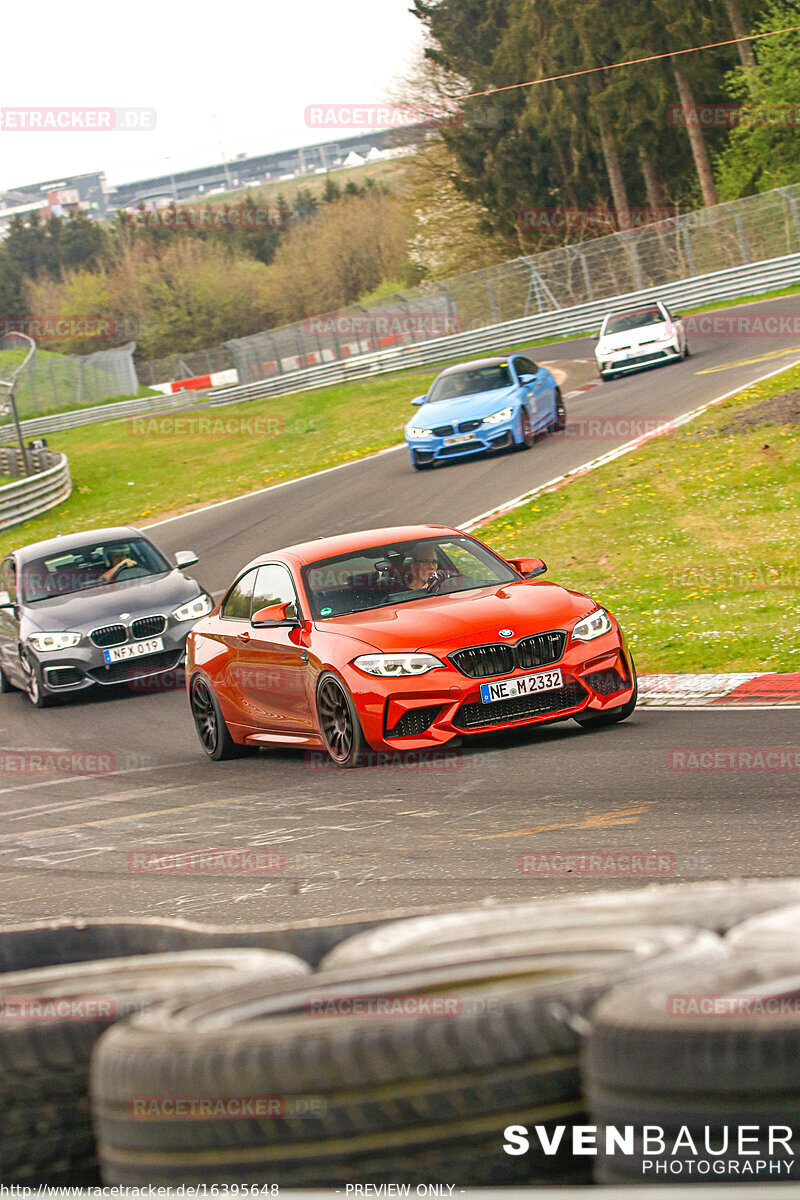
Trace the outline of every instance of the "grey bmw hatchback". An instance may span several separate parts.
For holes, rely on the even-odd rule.
[[[131,527],[116,527],[57,537],[22,547],[7,555],[0,564],[0,693],[23,689],[36,707],[45,707],[53,697],[94,687],[125,683],[174,671],[183,662],[187,635],[195,621],[213,609],[213,599],[183,570],[198,561],[192,551],[179,551],[171,562],[141,531]]]

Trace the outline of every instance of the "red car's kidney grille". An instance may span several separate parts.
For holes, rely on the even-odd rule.
[[[563,631],[551,631],[524,638],[513,647],[500,643],[454,651],[449,657],[459,671],[471,678],[484,678],[506,674],[516,669],[529,669],[554,663],[563,656],[567,634]]]
[[[616,669],[611,668],[586,675],[585,680],[594,691],[602,695],[608,695],[622,690],[628,685]]]
[[[566,643],[566,631],[553,631],[536,635],[523,639],[514,647],[516,666],[520,668],[526,668],[537,667],[551,664],[559,660],[563,655]]]
[[[441,710],[441,705],[427,706],[411,709],[404,713],[394,727],[388,731],[387,736],[394,738],[420,735],[427,731]]]
[[[561,688],[489,703],[469,703],[461,705],[452,720],[454,726],[464,729],[474,729],[544,716],[573,708],[581,704],[588,694],[577,680],[571,680]]]
[[[484,646],[472,647],[456,651],[450,655],[451,662],[464,674],[472,678],[483,678],[505,674],[512,671],[515,665],[514,652],[511,647],[503,644],[493,644]]]

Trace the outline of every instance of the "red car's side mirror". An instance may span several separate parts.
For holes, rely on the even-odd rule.
[[[266,606],[252,614],[251,623],[254,627],[267,627],[279,625],[295,625],[300,624],[295,616],[288,616],[288,610],[295,606],[290,602]]]
[[[525,578],[534,578],[542,575],[547,572],[547,567],[543,560],[536,558],[527,558],[508,559],[509,564],[521,575]]]

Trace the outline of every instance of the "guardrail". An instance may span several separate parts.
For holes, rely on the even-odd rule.
[[[24,420],[20,424],[24,436],[33,437],[100,422],[110,421],[187,407],[205,400],[206,392],[187,391],[168,396],[144,397],[81,409]],[[9,430],[11,426],[0,426],[0,438],[4,437],[4,431]]]
[[[202,402],[215,406],[316,389],[490,351],[503,350],[518,343],[598,330],[604,315],[659,298],[672,307],[691,307],[773,291],[800,282],[800,253],[795,253],[566,308],[549,310],[504,323],[304,369],[251,384],[217,388],[208,393],[185,392],[170,396],[140,398],[21,422],[23,435],[31,436],[94,423],[182,408]],[[0,426],[0,440],[6,428]]]
[[[28,476],[16,479],[0,488],[0,530],[8,529],[24,521],[41,514],[60,503],[70,495],[72,487],[67,455],[47,450],[29,451],[27,456],[34,473]],[[22,456],[19,450],[3,447],[0,451],[0,474],[11,474],[22,469]]]

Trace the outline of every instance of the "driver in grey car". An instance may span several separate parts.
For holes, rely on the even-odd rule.
[[[110,565],[108,569],[101,574],[100,579],[106,583],[112,583],[116,581],[118,572],[124,568],[134,568],[140,565],[137,561],[128,556],[122,551],[118,549],[109,552]]]

